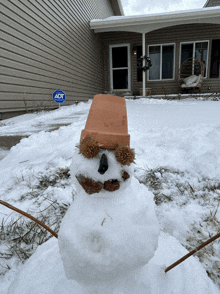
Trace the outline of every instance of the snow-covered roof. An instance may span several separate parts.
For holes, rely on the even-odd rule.
[[[113,16],[103,19],[94,19],[90,21],[90,26],[96,33],[100,32],[121,31],[128,31],[142,33],[146,33],[158,29],[171,26],[184,24],[195,23],[207,23],[220,24],[220,5],[215,7],[205,8],[200,9],[183,11],[154,14],[129,16]]]

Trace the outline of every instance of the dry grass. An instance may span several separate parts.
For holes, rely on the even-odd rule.
[[[152,192],[159,211],[161,205],[168,205],[171,201],[180,207],[185,207],[192,201],[204,208],[205,206],[207,213],[201,214],[201,221],[198,223],[195,222],[191,224],[187,239],[181,244],[190,251],[220,232],[220,222],[217,218],[216,215],[220,208],[220,180],[202,177],[193,182],[194,184],[189,182],[190,176],[183,172],[166,167],[159,167],[155,169],[146,170],[141,180]],[[217,240],[208,245],[195,254],[199,259],[206,270],[207,273],[214,282],[220,287],[220,239]],[[170,190],[171,194],[167,196],[165,191]]]
[[[13,219],[7,220],[11,214],[10,211],[7,218],[2,220],[0,227],[0,274],[5,274],[11,267],[11,260],[15,259],[19,262],[23,262],[27,259],[34,253],[38,246],[42,244],[53,236],[46,230],[31,220],[18,214]],[[57,186],[65,188],[66,185],[69,185],[69,175],[70,177],[69,169],[57,169],[54,174],[48,175],[38,174],[38,183],[32,191],[21,196],[19,201],[24,201],[41,198],[44,190],[51,186]],[[35,217],[48,226],[57,233],[58,233],[61,222],[69,206],[69,203],[60,203],[51,195],[45,199],[48,203],[47,207],[35,214]]]
[[[176,203],[180,207],[186,207],[190,201],[194,201],[200,205],[209,208],[209,213],[202,215],[199,223],[192,223],[186,239],[182,244],[190,251],[219,232],[220,223],[216,216],[220,208],[220,182],[207,178],[202,178],[198,179],[197,183],[189,183],[189,178],[186,173],[166,167],[158,167],[157,169],[145,170],[144,175],[139,181],[143,183],[153,192],[158,209],[163,205],[169,205],[170,202]],[[4,219],[0,225],[0,274],[3,274],[11,268],[12,260],[22,263],[34,253],[38,246],[45,242],[51,237],[50,233],[45,230],[32,221],[19,215],[12,220],[9,213],[8,218]],[[38,182],[32,191],[21,195],[19,201],[23,201],[28,200],[33,201],[42,201],[43,192],[49,187],[59,187],[64,189],[70,185],[69,178],[70,174],[68,169],[57,169],[55,172],[46,174],[38,174]],[[204,248],[196,254],[206,270],[208,274],[220,288],[220,240],[219,239]],[[51,193],[46,199],[48,205],[34,216],[50,227],[58,234],[61,221],[67,210],[69,205],[68,203],[58,203]],[[170,195],[166,192],[170,190]]]

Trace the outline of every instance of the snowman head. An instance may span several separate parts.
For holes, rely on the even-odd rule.
[[[87,194],[102,193],[107,191],[112,192],[122,188],[124,186],[128,186],[129,180],[133,172],[134,156],[135,158],[134,150],[129,147],[130,139],[127,129],[127,119],[125,99],[120,97],[109,95],[101,95],[101,94],[94,97],[87,120],[85,128],[82,132],[80,143],[78,146],[78,154],[75,154],[73,163],[72,164],[71,172],[77,181]]]

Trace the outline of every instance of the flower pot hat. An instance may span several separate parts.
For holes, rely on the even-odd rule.
[[[84,138],[89,137],[97,141],[100,148],[105,149],[115,150],[118,145],[123,145],[129,147],[130,143],[130,136],[128,133],[127,124],[127,120],[126,103],[124,98],[116,96],[111,95],[97,94],[94,98],[90,109],[85,128],[81,133],[81,142]]]

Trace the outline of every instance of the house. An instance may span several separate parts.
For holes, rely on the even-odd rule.
[[[145,87],[151,90],[151,95],[170,94],[177,94],[181,92],[179,81],[179,72],[181,64],[187,59],[192,58],[190,70],[193,75],[196,66],[195,62],[195,58],[201,60],[203,64],[204,71],[203,86],[199,89],[201,93],[207,93],[220,92],[220,0],[209,0],[202,9],[150,15],[109,17],[101,20],[91,20],[90,25],[95,33],[100,35],[103,41],[105,76],[105,90],[108,94],[113,92],[119,95],[124,95],[125,92],[130,92],[135,95],[139,95],[145,91]],[[151,58],[152,66],[145,72],[137,68],[137,62],[142,55]]]
[[[207,0],[204,6],[205,7],[211,7],[216,6],[220,6],[219,1],[220,0]]]
[[[59,106],[52,98],[52,94],[57,90],[62,90],[66,95],[66,99],[63,105],[70,105],[78,101],[86,101],[98,93],[115,93],[119,96],[129,92],[135,95],[146,94],[145,88],[151,89],[151,94],[176,94],[180,92],[178,74],[181,63],[188,57],[199,57],[205,66],[203,84],[200,91],[204,93],[220,92],[220,68],[219,64],[220,54],[220,0],[209,0],[202,9],[151,15],[133,16],[124,16],[121,0],[38,0],[34,1],[24,0],[9,0],[1,2],[1,32],[0,63],[1,73],[0,96],[0,120],[16,115],[24,113],[29,110],[52,109]],[[143,55],[151,57],[152,65],[149,70],[143,71],[137,68],[137,63]],[[145,66],[148,61],[144,59],[141,66]],[[194,67],[194,62],[192,66],[192,74]]]
[[[52,98],[53,91],[62,90],[66,95],[66,99],[63,105],[69,105],[75,103],[75,101],[86,101],[92,98],[98,93],[103,93],[104,89],[104,75],[102,47],[102,40],[100,35],[93,32],[90,28],[89,21],[92,19],[101,19],[113,16],[123,15],[121,0],[37,0],[33,1],[23,0],[9,0],[5,1],[1,1],[1,14],[0,23],[1,27],[0,66],[1,70],[0,97],[0,119],[4,119],[16,115],[21,114],[28,110],[32,110],[50,108],[55,108],[59,106]]]

